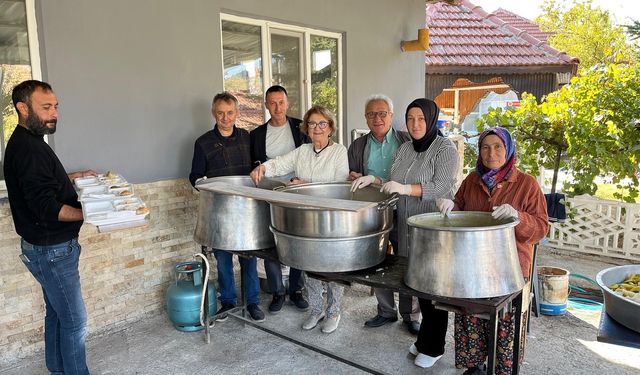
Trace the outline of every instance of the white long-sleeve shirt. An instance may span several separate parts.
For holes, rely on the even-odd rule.
[[[346,181],[349,174],[349,169],[347,151],[346,147],[338,143],[334,143],[323,150],[318,154],[315,153],[313,144],[304,144],[288,153],[265,162],[265,177],[283,176],[294,171],[295,176],[307,182],[323,182]]]

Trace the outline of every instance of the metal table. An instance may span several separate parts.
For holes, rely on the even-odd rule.
[[[488,319],[492,333],[489,337],[488,347],[487,374],[493,374],[495,370],[499,312],[506,307],[508,303],[513,301],[516,310],[513,365],[512,374],[519,374],[520,336],[522,321],[522,290],[506,296],[482,299],[450,298],[423,293],[410,288],[404,284],[404,275],[407,269],[407,258],[387,254],[385,261],[375,267],[359,271],[336,273],[328,273],[306,272],[308,276],[325,281],[338,282],[349,285],[354,283],[391,290],[420,298],[432,300],[437,308],[457,313],[485,315]],[[313,346],[281,333],[276,332],[254,323],[250,320],[245,318],[243,311],[243,316],[239,317],[233,314],[228,315],[242,320],[247,324],[285,339],[370,373],[378,374],[378,371],[359,364],[335,354]],[[278,259],[275,250],[257,250],[246,252],[234,252],[240,256],[254,256],[264,259]],[[208,326],[205,335],[209,335]]]
[[[640,348],[640,333],[634,331],[619,323],[608,315],[603,306],[597,337],[597,341],[634,348]]]

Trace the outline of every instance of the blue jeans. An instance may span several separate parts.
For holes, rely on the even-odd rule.
[[[217,261],[218,282],[220,295],[219,299],[221,304],[236,305],[237,296],[236,292],[235,281],[232,258],[234,253],[222,250],[212,250]],[[259,282],[257,271],[257,261],[255,257],[244,257],[238,256],[241,268],[242,278],[246,288],[244,292],[247,300],[248,305],[260,303],[259,296],[260,291]]]
[[[46,309],[45,324],[45,356],[47,369],[53,374],[89,374],[86,362],[85,344],[87,315],[81,292],[80,281],[78,266],[81,248],[76,238],[66,242],[54,245],[33,245],[22,239],[21,243],[23,263],[41,285],[44,297]]]
[[[264,264],[268,287],[269,287],[269,292],[275,295],[285,295],[285,289],[282,280],[282,271],[281,262],[274,260],[269,260],[265,259]],[[303,289],[304,285],[303,271],[293,268],[289,268],[289,288],[288,293],[290,296]]]

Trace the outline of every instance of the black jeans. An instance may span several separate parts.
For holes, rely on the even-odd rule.
[[[282,280],[282,274],[281,263],[276,260],[269,260],[265,259],[264,262],[265,271],[267,278],[267,283],[269,288],[269,292],[275,295],[285,295],[286,293]],[[301,290],[304,286],[303,271],[294,268],[290,268],[289,275],[289,283],[288,294],[292,295]]]

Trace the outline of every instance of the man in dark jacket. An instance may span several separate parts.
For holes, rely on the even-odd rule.
[[[13,89],[12,100],[18,115],[18,124],[8,142],[3,166],[9,201],[16,232],[20,235],[22,253],[20,257],[27,268],[41,285],[45,302],[45,363],[50,373],[88,374],[85,345],[87,315],[82,295],[78,266],[81,248],[78,242],[79,231],[83,222],[83,215],[77,195],[72,185],[74,178],[97,175],[94,171],[88,170],[67,174],[59,159],[44,139],[44,135],[56,132],[58,113],[58,101],[50,85],[42,81],[30,80],[19,84]]]
[[[195,141],[191,172],[189,176],[191,183],[195,186],[197,181],[205,177],[211,177],[235,175],[248,175],[252,169],[250,155],[249,134],[246,130],[237,128],[235,124],[238,114],[238,102],[235,96],[227,92],[222,92],[214,97],[212,105],[212,115],[216,123],[213,129],[208,131]],[[236,307],[237,297],[232,259],[233,253],[225,250],[213,249],[217,264],[221,308],[217,311],[219,322],[227,318],[226,312]],[[246,287],[247,310],[254,321],[261,322],[265,320],[264,314],[259,307],[259,299],[260,291],[257,270],[257,261],[255,257],[238,257]]]
[[[350,177],[353,181],[352,190],[358,189],[373,183],[382,184],[388,181],[395,152],[401,144],[411,140],[409,133],[402,131],[397,131],[392,128],[393,110],[393,104],[390,98],[384,95],[378,94],[368,97],[365,106],[365,119],[370,130],[368,134],[353,141],[348,150]],[[374,288],[378,302],[377,315],[364,323],[366,327],[378,327],[388,323],[397,321],[397,313],[393,291],[379,288]],[[420,311],[417,298],[401,294],[399,294],[399,311],[405,325],[411,334],[417,334],[420,327],[419,321]],[[393,247],[397,249],[397,230],[395,226],[395,211],[394,214],[394,228],[390,234],[390,241]]]
[[[298,147],[302,144],[311,142],[309,137],[300,130],[301,120],[287,116],[288,105],[289,107],[287,92],[284,87],[277,85],[270,87],[265,94],[265,105],[270,114],[270,120],[253,130],[250,134],[251,140],[251,154],[252,162],[257,165],[268,160],[287,153]],[[282,280],[282,271],[280,262],[265,259],[264,264],[270,291],[273,295],[273,299],[269,307],[269,312],[276,315],[281,309],[285,300],[285,290]],[[302,293],[304,285],[304,278],[301,270],[290,268],[289,277],[289,288],[288,292],[290,300],[298,309],[305,311],[309,306]],[[285,176],[285,182],[294,176]]]

